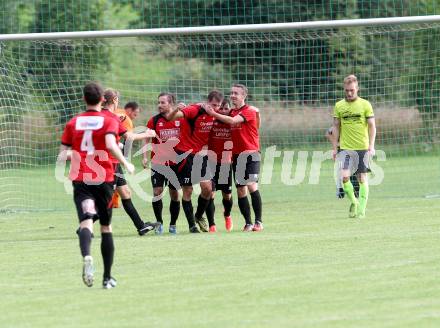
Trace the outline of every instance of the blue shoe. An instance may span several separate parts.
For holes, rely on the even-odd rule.
[[[155,230],[155,234],[158,235],[162,235],[163,233],[163,224],[159,224],[156,228]]]
[[[175,234],[173,235],[177,234],[177,230],[176,225],[170,225],[169,228],[169,233],[171,234]]]

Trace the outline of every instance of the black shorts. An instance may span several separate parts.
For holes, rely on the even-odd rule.
[[[231,194],[232,192],[232,167],[231,163],[216,163],[216,168],[214,177],[212,179],[212,187],[213,191],[215,191],[219,190],[226,194]]]
[[[77,211],[79,222],[92,218],[94,222],[99,219],[100,224],[106,226],[111,224],[112,212],[112,208],[111,203],[114,190],[114,184],[108,182],[97,185],[89,185],[83,182],[79,182],[73,181],[73,195],[74,201]],[[84,213],[82,207],[82,201],[89,199],[94,200],[96,213]]]
[[[212,179],[215,166],[209,163],[207,155],[201,156],[197,154],[189,154],[182,162],[178,163],[178,175],[179,181],[181,186],[191,186],[199,183],[202,181],[208,181]]]
[[[117,163],[119,164],[115,164],[115,177],[114,175],[115,183],[116,187],[127,185],[127,183],[124,177],[124,174],[122,169],[121,164]]]
[[[233,161],[232,166],[235,182],[236,187],[245,186],[250,183],[254,182],[258,182],[259,178],[260,168],[261,156],[260,152],[255,152],[253,153],[245,153],[238,155],[233,155]]]
[[[345,150],[341,149],[341,150],[338,154],[338,159],[341,163],[341,167],[345,170],[350,170],[351,174],[366,173],[370,172],[370,158],[369,154],[367,150]]]
[[[151,181],[153,188],[163,187],[168,185],[170,189],[174,190],[178,190],[181,188],[180,185],[177,173],[178,167],[176,164],[167,166],[168,165],[152,164],[151,171]]]

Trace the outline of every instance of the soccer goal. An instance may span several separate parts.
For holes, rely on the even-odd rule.
[[[156,112],[156,96],[163,91],[174,92],[180,102],[199,102],[214,88],[227,93],[233,83],[244,83],[250,90],[248,102],[260,108],[262,118],[261,135],[263,161],[268,150],[279,152],[272,156],[273,165],[263,165],[262,184],[286,183],[302,190],[303,198],[318,194],[334,197],[333,165],[329,153],[331,147],[324,135],[332,123],[332,109],[336,101],[343,98],[342,80],[347,74],[356,74],[360,85],[360,96],[369,100],[374,108],[378,133],[372,183],[381,197],[405,197],[409,195],[435,198],[440,192],[438,185],[439,177],[438,152],[440,141],[440,16],[413,17],[272,24],[138,30],[0,35],[0,211],[33,210],[63,210],[71,197],[66,191],[69,185],[56,178],[55,161],[64,124],[74,115],[83,110],[82,87],[89,80],[99,80],[104,86],[120,90],[122,106],[127,101],[137,101],[144,109],[135,125],[144,126],[148,118]],[[142,156],[131,158],[139,166]],[[150,183],[147,179],[142,186],[150,190]]]

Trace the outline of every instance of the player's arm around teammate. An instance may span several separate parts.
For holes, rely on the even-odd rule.
[[[247,88],[241,84],[234,84],[231,89],[230,94],[230,98],[233,108],[229,116],[218,113],[213,109],[208,107],[207,112],[218,120],[231,125],[231,134],[233,145],[233,170],[237,192],[239,208],[245,220],[245,225],[242,231],[260,231],[263,229],[262,218],[262,205],[261,196],[258,189],[258,183],[261,159],[258,128],[259,122],[257,111],[245,102],[248,94]],[[247,196],[248,190],[249,191],[255,216],[255,225],[252,222],[249,202]]]

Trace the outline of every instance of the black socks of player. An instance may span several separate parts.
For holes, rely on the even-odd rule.
[[[205,199],[200,194],[198,198],[198,202],[197,209],[195,215],[196,218],[201,218],[207,207],[210,201],[210,199]]]
[[[253,191],[255,192],[250,193],[252,205],[252,207],[254,211],[255,217],[255,221],[263,222],[262,221],[262,204],[261,197],[259,191],[260,190]]]
[[[172,200],[170,201],[170,205],[169,207],[171,219],[170,220],[170,225],[176,225],[176,222],[178,218],[180,210],[180,203],[181,202]]]
[[[122,199],[122,202],[124,209],[131,219],[133,223],[138,230],[142,228],[143,228],[144,224],[140,217],[131,200],[132,199]]]
[[[224,209],[224,217],[226,217],[230,216],[232,207],[233,207],[233,202],[232,198],[228,200],[223,198],[222,202]]]
[[[80,229],[79,234],[79,242],[80,246],[81,254],[83,257],[89,255],[90,255],[90,249],[92,236],[92,232],[87,228],[82,228],[84,229]]]
[[[162,214],[163,208],[163,204],[162,199],[158,199],[160,200],[153,201],[152,204],[153,209],[155,217],[157,222],[163,223]]]
[[[245,197],[239,198],[238,199],[238,203],[240,211],[243,216],[245,220],[246,224],[252,224],[251,217],[250,205],[248,199],[246,195]]]
[[[105,280],[105,278],[110,278],[111,276],[111,268],[113,263],[114,251],[114,245],[112,235],[112,233],[101,233],[101,251],[103,259],[104,267],[104,272],[103,276]]]
[[[195,226],[195,222],[193,208],[191,200],[190,201],[186,201],[182,199],[182,205],[186,218],[187,219],[189,228],[191,228]]]
[[[207,207],[206,208],[206,214],[209,226],[211,227],[211,226],[215,225],[214,214],[215,216],[215,208],[214,199],[210,199]]]

